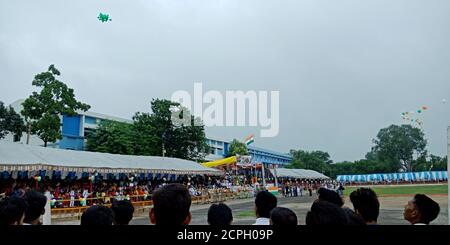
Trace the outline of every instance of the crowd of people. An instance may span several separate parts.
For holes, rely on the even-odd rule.
[[[35,181],[28,179],[23,180],[11,179],[2,183],[0,191],[0,197],[5,196],[21,195],[22,192],[27,192],[34,190],[42,193],[49,192],[51,196],[50,201],[52,208],[60,208],[83,207],[102,204],[111,204],[115,201],[127,200],[132,202],[145,201],[149,201],[155,189],[159,188],[166,184],[175,183],[186,185],[189,191],[192,196],[199,196],[212,195],[218,193],[240,192],[245,191],[250,192],[254,190],[249,184],[242,184],[238,186],[233,185],[230,176],[211,177],[210,176],[181,176],[175,180],[169,180],[165,178],[157,179],[147,179],[143,180],[133,177],[120,180],[113,180],[91,181],[87,178],[72,180],[62,180],[46,179],[36,185]]]
[[[342,184],[334,180],[307,180],[291,179],[286,180],[280,183],[281,190],[284,197],[294,197],[303,196],[304,192],[306,195],[313,196],[313,193],[318,191],[321,188],[330,189],[335,191],[342,196],[345,189]]]
[[[318,198],[313,203],[305,218],[306,225],[310,226],[319,225],[377,225],[380,212],[380,203],[375,192],[369,188],[360,188],[349,194],[353,209],[345,207],[343,199],[336,191],[322,187],[317,190]],[[184,184],[174,183],[161,186],[153,192],[153,206],[149,212],[149,222],[156,225],[189,225],[192,218],[190,210],[192,202],[192,196],[189,190]],[[0,225],[39,225],[41,216],[45,211],[46,197],[41,193],[34,191],[23,192],[0,200]],[[81,217],[81,225],[128,225],[133,218],[134,210],[132,202],[128,200],[115,200],[110,208],[102,204],[94,205],[85,210]],[[278,207],[277,197],[268,191],[259,191],[254,200],[255,209],[255,220],[254,225],[299,225],[298,217],[294,211],[283,207]],[[439,204],[426,195],[417,194],[405,205],[404,214],[404,219],[414,225],[428,225],[437,218],[440,212]],[[209,225],[218,226],[227,226],[233,224],[233,214],[231,208],[223,203],[210,205],[207,215],[207,221]]]
[[[238,194],[246,193],[246,197],[254,197],[258,191],[264,188],[258,181],[250,181],[252,176],[227,174],[224,176],[208,176],[202,175],[186,176],[179,176],[175,179],[169,179],[163,178],[155,179],[142,179],[132,176],[126,176],[119,179],[101,179],[97,177],[93,180],[87,177],[76,179],[67,179],[43,178],[41,182],[36,182],[33,178],[17,179],[2,179],[0,186],[0,197],[4,196],[21,195],[22,192],[27,192],[34,190],[42,193],[49,192],[51,208],[60,208],[89,207],[94,205],[107,204],[111,204],[115,201],[127,200],[132,202],[149,201],[152,199],[153,192],[158,188],[171,183],[178,183],[187,186],[190,194],[194,197],[210,197],[229,193]],[[290,197],[303,196],[303,193],[309,192],[310,196],[321,187],[333,189],[337,187],[337,182],[329,180],[314,180],[285,179],[277,181],[280,189],[285,197]],[[272,179],[268,184],[274,184]]]

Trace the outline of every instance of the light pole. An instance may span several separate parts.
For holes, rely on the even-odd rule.
[[[448,176],[450,173],[450,125],[447,130],[448,137],[447,142],[448,153],[447,158],[447,166]],[[450,210],[450,188],[448,191],[448,210]],[[448,220],[449,226],[450,224],[450,212],[449,215]],[[447,176],[447,186],[449,182]]]
[[[162,156],[164,159],[165,155],[165,145],[166,133],[167,131],[165,130],[162,135]]]

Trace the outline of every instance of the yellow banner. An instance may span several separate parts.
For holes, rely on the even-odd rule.
[[[238,161],[237,160],[236,156],[232,156],[234,157],[231,157],[215,161],[211,162],[203,163],[202,165],[205,167],[209,167],[209,168],[222,166],[227,165],[234,164]]]

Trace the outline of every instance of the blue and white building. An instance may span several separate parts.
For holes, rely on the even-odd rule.
[[[49,147],[82,151],[85,149],[86,141],[86,137],[96,129],[102,121],[107,120],[128,123],[132,123],[132,120],[102,114],[88,111],[84,112],[80,111],[77,115],[70,117],[64,115],[60,116],[61,120],[61,125],[62,139],[53,144],[49,144],[48,147]],[[278,152],[253,146],[249,146],[248,149],[253,162],[266,164],[266,166],[271,165],[287,165],[292,161],[292,157],[288,154]],[[230,141],[214,139],[207,139],[207,143],[210,147],[210,151],[206,158],[207,161],[212,161],[225,158],[228,153]],[[16,113],[22,110],[22,104],[24,100],[18,100],[10,105],[15,109]],[[44,145],[44,142],[34,135],[30,139],[30,144],[35,145]],[[26,142],[26,134],[24,134],[21,139],[22,144]],[[12,141],[12,135],[8,135],[6,140]]]
[[[281,166],[289,164],[292,160],[292,156],[288,154],[278,152],[266,149],[256,147],[252,146],[248,146],[249,155],[252,157],[252,162],[258,163],[262,163],[266,165],[279,165]],[[212,161],[224,158],[229,154],[229,150],[230,141],[219,140],[208,138],[207,143],[210,147],[210,154],[206,156],[206,160]]]
[[[96,129],[102,121],[107,120],[127,123],[131,123],[134,121],[117,117],[102,114],[88,111],[86,112],[79,111],[77,115],[71,117],[64,115],[60,116],[61,122],[61,127],[62,139],[53,144],[49,143],[48,147],[64,149],[77,150],[81,151],[85,149],[86,141],[86,137]],[[22,104],[25,100],[19,100],[11,104],[15,111],[19,112],[23,109]],[[30,136],[30,144],[35,145],[44,145],[44,142],[34,135]],[[26,134],[24,134],[20,140],[22,143],[26,143]],[[12,135],[7,135],[6,140],[12,141]]]

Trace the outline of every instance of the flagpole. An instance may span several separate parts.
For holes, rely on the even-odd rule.
[[[264,163],[262,163],[262,176],[263,190],[267,189],[266,188],[265,175],[265,170]]]
[[[274,166],[274,171],[275,183],[275,187],[278,187],[277,170],[275,169],[277,169],[277,165],[276,164],[272,165]]]

